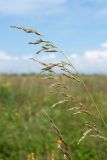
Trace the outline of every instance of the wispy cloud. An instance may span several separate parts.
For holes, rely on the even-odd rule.
[[[15,0],[17,1],[13,0],[3,0],[3,1],[1,0],[0,3],[0,12],[1,14],[10,15],[24,15],[37,14],[41,14],[41,12],[45,14],[45,13],[50,11],[51,13],[51,9],[53,11],[55,11],[59,8],[60,10],[60,5],[62,5],[68,0]]]
[[[8,61],[19,60],[19,57],[15,56],[11,56],[9,55],[5,52],[4,51],[0,51],[0,61]]]
[[[101,44],[102,47],[99,49],[86,50],[83,54],[71,53],[68,57],[71,62],[76,68],[79,72],[84,73],[102,73],[107,74],[107,48],[103,48],[106,47],[106,42],[102,43]],[[39,65],[31,60],[29,59],[33,57],[33,55],[32,55],[12,56],[3,51],[0,51],[0,72],[3,73],[3,72],[8,73],[25,73],[36,72],[40,72],[40,65]],[[44,62],[44,61],[48,63],[53,62],[58,62],[60,58],[55,54],[41,54],[38,56],[36,56],[36,58]]]
[[[33,59],[34,55],[28,54],[30,55],[14,56],[9,54],[4,51],[0,51],[0,73],[27,73],[36,72],[40,72],[40,65],[35,62],[36,61],[31,60],[32,57]],[[55,54],[48,54],[47,56],[45,55],[36,56],[36,58],[44,62],[44,61],[49,63],[52,62],[58,61],[58,59]]]
[[[102,43],[101,42],[101,47],[106,48],[107,48],[107,41]]]
[[[81,55],[79,55],[75,53],[70,55],[69,58],[73,64],[78,70],[79,72],[86,73],[100,73],[107,74],[107,48],[103,48],[106,47],[106,43],[101,43],[102,48],[98,50],[97,49],[87,50]]]

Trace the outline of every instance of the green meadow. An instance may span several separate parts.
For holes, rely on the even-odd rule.
[[[54,120],[54,122],[60,130],[67,144],[68,144],[72,160],[107,160],[107,142],[101,139],[88,136],[82,141],[79,145],[77,144],[83,133],[86,129],[84,125],[84,121],[88,121],[89,119],[85,114],[73,115],[71,111],[68,111],[68,108],[73,107],[74,103],[67,103],[60,106],[59,105],[52,109],[52,105],[57,102],[61,99],[63,99],[62,95],[58,94],[59,88],[52,88],[48,87],[54,82],[51,82],[55,80],[44,80],[43,77],[45,76],[35,75],[1,75],[0,78],[0,160],[60,160],[64,159],[62,152],[58,148],[58,143],[57,145],[58,138],[53,127],[48,118],[43,111],[45,110],[50,117]],[[107,76],[97,76],[99,75],[91,76],[86,76],[82,75],[82,79],[83,79],[89,91],[93,97],[101,112],[105,121],[107,122]],[[77,99],[84,104],[95,117],[95,121],[99,129],[106,138],[107,135],[107,130],[104,126],[94,106],[89,97],[86,93],[83,86],[75,81],[71,80],[63,79],[69,87],[72,95]]]

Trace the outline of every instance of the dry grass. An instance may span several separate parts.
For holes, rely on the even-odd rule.
[[[61,53],[65,58],[65,61],[61,61],[58,63],[48,63],[42,62],[39,60],[35,58],[32,58],[34,61],[42,65],[41,70],[43,72],[47,72],[51,73],[51,76],[43,78],[44,81],[51,80],[52,80],[52,85],[51,83],[50,88],[56,89],[57,95],[61,95],[63,98],[60,100],[59,100],[52,105],[52,109],[53,108],[60,106],[64,106],[66,103],[67,108],[65,108],[65,111],[70,112],[74,115],[83,117],[84,115],[87,117],[88,121],[84,121],[84,125],[82,129],[83,131],[85,127],[85,131],[83,133],[83,134],[78,141],[77,144],[80,144],[87,136],[92,137],[99,139],[106,141],[107,139],[104,135],[103,137],[103,132],[99,127],[96,122],[96,117],[98,114],[106,130],[107,128],[107,126],[102,114],[99,109],[98,105],[95,103],[94,99],[90,93],[84,81],[76,70],[75,68],[62,51],[60,51],[58,47],[53,43],[44,39],[39,38],[36,42],[29,42],[29,44],[40,45],[41,45],[41,49],[36,53],[39,54],[42,52],[49,54],[53,53],[57,54]],[[65,79],[70,79],[71,81],[75,81],[78,85],[82,85],[89,98],[91,101],[97,112],[97,115],[95,116],[93,112],[91,112],[89,106],[86,107],[84,103],[80,100],[79,100],[74,96],[72,94],[70,86],[67,84]],[[45,114],[51,123],[51,125],[56,133],[61,143],[60,148],[64,156],[64,159],[70,160],[72,156],[72,153],[71,156],[68,148],[68,144],[65,141],[59,129],[55,124],[53,119],[50,117],[46,111],[45,112],[44,110]],[[20,29],[28,33],[33,33],[40,37],[43,35],[41,34],[35,30],[30,29],[26,29],[22,27],[12,26],[12,28],[15,28]],[[56,72],[55,68],[57,68],[62,72],[58,73]],[[72,105],[73,103],[72,107],[69,107],[71,103]],[[53,82],[54,79],[54,84]]]

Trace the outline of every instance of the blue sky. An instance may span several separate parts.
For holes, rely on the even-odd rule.
[[[16,72],[18,73],[39,71],[39,66],[30,60],[29,61],[29,57],[36,57],[35,53],[37,49],[35,46],[28,45],[27,42],[31,41],[35,41],[36,37],[30,34],[27,34],[23,32],[9,28],[10,25],[14,25],[23,26],[29,28],[35,28],[45,35],[47,39],[48,39],[56,43],[61,49],[65,51],[65,53],[74,65],[80,72],[89,73],[107,73],[107,0],[0,0],[0,72],[12,73]],[[54,61],[58,61],[59,57],[56,55],[43,55],[41,54],[39,58],[47,62]]]

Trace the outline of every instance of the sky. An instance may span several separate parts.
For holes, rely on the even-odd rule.
[[[53,42],[62,49],[71,62],[79,72],[89,74],[93,73],[102,74],[107,74],[107,0],[0,0],[0,73],[24,73],[39,72],[41,67],[34,62],[29,58],[35,57],[49,63],[59,61],[60,56],[55,54],[46,54],[42,53],[38,56],[36,52],[38,48],[36,46],[28,45],[28,41],[34,41],[38,38],[33,35],[24,33],[24,32],[10,28],[9,26],[12,25],[22,26],[26,28],[32,28],[36,29],[41,33],[49,40]]]

